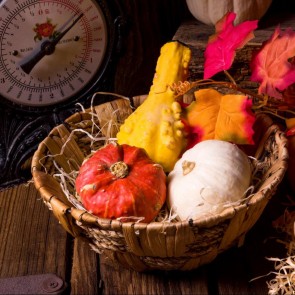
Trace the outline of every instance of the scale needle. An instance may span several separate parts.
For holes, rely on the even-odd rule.
[[[55,47],[58,43],[75,24],[82,18],[84,14],[80,13],[76,18],[76,15],[75,15],[68,19],[55,33],[53,38],[44,40],[38,47],[36,50],[35,50],[20,63],[20,66],[25,73],[29,74],[35,66],[41,59],[47,55],[51,55],[55,51]]]

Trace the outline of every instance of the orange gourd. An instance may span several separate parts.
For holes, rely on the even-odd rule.
[[[95,152],[91,157],[84,162],[80,168],[79,173],[76,179],[76,190],[85,208],[93,214],[99,217],[112,219],[124,217],[137,217],[141,219],[145,222],[150,222],[156,217],[166,199],[166,176],[162,167],[151,160],[143,149],[127,145],[120,145],[111,143]]]

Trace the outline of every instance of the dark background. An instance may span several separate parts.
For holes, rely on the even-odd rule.
[[[126,15],[127,23],[126,27],[124,41],[123,51],[117,67],[115,83],[115,92],[129,97],[132,96],[147,93],[150,88],[157,60],[161,46],[172,38],[178,27],[183,20],[190,16],[186,4],[186,0],[121,0],[122,7]]]
[[[115,92],[129,97],[148,93],[152,80],[161,46],[172,38],[180,24],[187,19],[193,18],[188,9],[185,0],[121,0],[122,6],[126,14],[127,22],[125,38],[124,39],[125,45],[117,67],[115,81]],[[265,24],[274,17],[277,18],[281,17],[283,18],[288,14],[295,13],[295,0],[273,0],[273,1],[268,11],[262,20]],[[240,0],[244,2],[249,0]]]

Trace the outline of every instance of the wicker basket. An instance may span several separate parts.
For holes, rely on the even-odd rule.
[[[124,99],[118,99],[111,102],[97,106],[90,110],[72,115],[65,123],[54,128],[45,140],[41,142],[32,160],[32,173],[34,182],[45,203],[49,207],[65,229],[73,236],[83,236],[87,238],[91,246],[96,252],[104,254],[124,266],[139,271],[158,269],[163,270],[190,270],[213,261],[218,254],[235,245],[239,246],[243,244],[245,235],[257,221],[282,179],[287,168],[288,153],[285,135],[269,117],[263,115],[259,116],[256,123],[255,140],[256,144],[248,154],[253,154],[260,164],[255,176],[256,181],[253,195],[244,202],[234,207],[228,208],[220,214],[206,219],[175,222],[127,223],[123,223],[117,220],[111,220],[99,218],[74,205],[69,200],[54,176],[58,171],[58,166],[69,174],[73,169],[77,171],[83,160],[90,152],[90,141],[85,132],[96,134],[100,131],[115,134],[118,130],[118,126],[132,111],[129,102]],[[133,102],[136,108],[142,101],[142,97],[136,97]],[[103,142],[97,142],[98,148]],[[50,155],[54,155],[55,164]],[[107,124],[111,119],[113,124]],[[77,129],[81,131],[72,132]]]

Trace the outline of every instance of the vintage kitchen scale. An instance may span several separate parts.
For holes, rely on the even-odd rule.
[[[40,142],[55,125],[59,124],[72,113],[76,111],[78,102],[88,106],[94,93],[98,91],[110,91],[112,87],[112,81],[117,56],[121,49],[125,19],[118,1],[93,0],[1,0],[0,5],[0,130],[1,135],[0,146],[0,189],[25,181],[30,175],[30,169],[25,169],[27,163]],[[98,96],[96,103],[104,102],[108,97]]]

